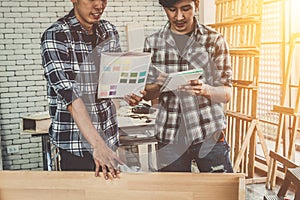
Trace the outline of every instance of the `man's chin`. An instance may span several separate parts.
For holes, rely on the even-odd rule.
[[[186,34],[187,32],[185,27],[181,28],[177,28],[173,31],[175,31],[175,33],[180,34]]]

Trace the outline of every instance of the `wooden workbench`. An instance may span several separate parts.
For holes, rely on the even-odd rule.
[[[64,200],[68,199],[73,200],[130,200],[164,200],[168,199],[191,200],[199,199],[212,200],[240,200],[245,199],[245,179],[243,174],[220,174],[202,173],[198,174],[192,173],[122,173],[118,179],[114,180],[106,180],[102,177],[94,177],[94,172],[87,172],[37,171],[0,171],[0,200]]]

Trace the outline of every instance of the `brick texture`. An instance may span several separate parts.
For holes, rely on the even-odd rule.
[[[1,18],[0,27],[0,134],[0,140],[1,144],[0,149],[0,167],[6,170],[10,169],[19,170],[43,170],[41,140],[39,137],[33,137],[29,135],[20,134],[20,123],[23,115],[31,113],[47,111],[47,103],[45,87],[46,83],[44,79],[40,56],[40,37],[44,30],[60,17],[64,16],[68,12],[72,6],[71,1],[45,0],[0,0],[0,14]],[[146,35],[164,24],[166,19],[165,15],[157,0],[131,0],[127,1],[121,0],[108,0],[108,6],[103,16],[103,18],[108,20],[117,26],[121,39],[122,50],[126,51],[126,45],[125,24],[132,22],[145,24]],[[18,146],[19,151],[15,153],[7,153],[7,146]]]

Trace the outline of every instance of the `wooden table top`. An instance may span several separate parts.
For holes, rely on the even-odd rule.
[[[102,177],[94,177],[94,172],[81,172],[41,171],[0,171],[0,199],[3,200],[64,200],[68,199],[77,200],[94,200],[99,199],[108,200],[141,199],[149,200],[184,199],[191,200],[198,199],[227,200],[244,199],[245,195],[245,178],[243,174],[237,174],[187,173],[121,173],[119,179],[110,180],[106,180]]]

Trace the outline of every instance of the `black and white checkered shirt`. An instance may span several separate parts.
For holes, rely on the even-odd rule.
[[[91,150],[90,146],[84,138],[69,112],[67,106],[80,97],[84,102],[93,124],[106,143],[111,147],[118,145],[118,129],[116,119],[116,114],[114,105],[110,99],[97,99],[97,91],[99,72],[100,53],[104,51],[121,51],[119,41],[119,36],[115,26],[107,21],[103,20],[93,27],[95,32],[94,36],[89,36],[87,32],[82,28],[79,22],[76,18],[72,9],[69,14],[60,19],[45,31],[41,40],[42,62],[44,69],[44,74],[47,81],[47,93],[49,104],[49,111],[52,121],[49,132],[50,132],[51,141],[58,147],[65,149],[75,155],[82,156],[83,151]]]
[[[194,69],[203,69],[204,73],[200,78],[203,82],[212,86],[232,86],[231,81],[232,75],[229,52],[228,46],[223,37],[214,30],[197,22],[194,32],[190,34],[185,47],[181,53],[176,46],[176,43],[169,29],[170,25],[169,23],[162,29],[146,38],[144,51],[152,52],[152,63],[150,67],[147,83],[154,83],[160,71],[169,73]],[[226,128],[226,119],[224,114],[223,105],[220,103],[215,103],[206,97],[200,96],[196,97],[185,92],[174,91],[172,92],[164,92],[160,94],[160,108],[157,116],[155,128],[157,139],[162,142],[167,143],[178,143],[178,133],[179,127],[182,121],[184,122],[186,129],[185,133],[189,141],[195,143],[203,141],[207,137],[217,132]]]

